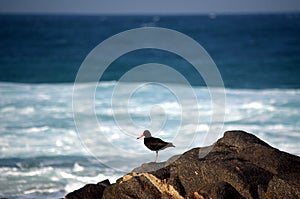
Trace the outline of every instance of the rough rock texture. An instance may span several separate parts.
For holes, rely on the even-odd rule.
[[[96,198],[98,199],[102,198],[103,193],[104,189],[108,186],[110,186],[110,184],[109,180],[105,180],[96,184],[88,184],[81,188],[70,193],[65,196],[65,199],[92,199]]]
[[[260,198],[264,199],[277,198],[300,198],[300,157],[283,152],[270,146],[253,135],[242,131],[226,131],[223,138],[220,138],[214,145],[203,148],[195,148],[186,152],[179,157],[174,157],[166,162],[155,164],[153,163],[145,164],[119,179],[116,183],[109,186],[101,187],[104,189],[95,197],[65,197],[68,198],[103,198],[107,199],[124,198],[128,199],[139,198],[143,199],[160,198],[176,198],[205,199],[246,198],[253,199]],[[77,194],[87,192],[77,192]]]

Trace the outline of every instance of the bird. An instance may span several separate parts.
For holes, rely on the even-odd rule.
[[[163,141],[159,138],[152,137],[150,132],[149,130],[145,130],[137,139],[139,139],[143,137],[145,137],[144,140],[144,145],[149,149],[152,151],[156,151],[156,155],[154,160],[152,162],[156,163],[158,156],[158,151],[162,150],[168,147],[175,147],[172,143]]]

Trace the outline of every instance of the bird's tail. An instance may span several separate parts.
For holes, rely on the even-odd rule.
[[[174,147],[176,146],[172,144],[174,143],[168,143],[167,147]]]
[[[159,150],[167,149],[165,148],[172,147],[176,147],[171,143],[166,144],[168,145],[164,145],[166,146]]]

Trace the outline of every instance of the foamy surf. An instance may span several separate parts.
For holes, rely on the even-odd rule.
[[[169,141],[176,141],[176,147],[162,152],[159,157],[159,161],[167,160],[170,156],[181,153],[187,149],[204,145],[203,141],[210,127],[213,128],[222,121],[217,120],[211,123],[211,111],[212,105],[208,90],[204,87],[193,87],[199,101],[197,105],[187,103],[187,108],[189,112],[186,116],[182,116],[182,104],[178,103],[175,97],[164,89],[160,90],[157,86],[150,86],[133,95],[127,107],[123,106],[122,99],[112,108],[110,97],[117,82],[107,82],[98,86],[95,96],[95,113],[99,121],[99,128],[89,125],[89,119],[92,115],[83,106],[79,113],[86,121],[86,130],[82,136],[75,127],[72,106],[72,98],[73,84],[37,85],[26,84],[0,83],[0,94],[2,98],[0,102],[0,143],[0,175],[3,182],[0,187],[0,196],[12,198],[28,198],[41,197],[46,198],[61,197],[66,193],[78,188],[88,183],[95,183],[108,178],[113,182],[121,175],[144,162],[150,161],[155,157],[153,153],[145,149],[142,142],[135,139],[139,133],[136,126],[150,125],[153,118],[167,119],[162,129],[153,135]],[[222,131],[234,129],[241,129],[253,133],[275,147],[293,154],[299,155],[300,129],[299,117],[300,113],[300,90],[294,89],[266,89],[262,90],[232,89],[226,89],[225,119]],[[189,122],[181,123],[182,118],[194,117],[198,116],[197,109],[200,113],[199,123]],[[126,126],[127,132],[121,130],[115,120],[116,116]],[[91,85],[86,83],[79,85],[83,91]],[[178,85],[178,90],[183,91],[190,88]],[[129,114],[133,123],[126,123]],[[184,136],[177,134],[181,127]],[[105,167],[113,164],[117,168]],[[116,152],[113,148],[118,148],[121,152]],[[179,136],[183,137],[179,140],[175,138]],[[158,122],[152,125],[160,125]],[[152,110],[153,105],[156,109]]]

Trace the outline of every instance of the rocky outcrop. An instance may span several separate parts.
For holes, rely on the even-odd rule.
[[[65,199],[92,199],[97,198],[97,199],[102,197],[104,189],[108,186],[110,186],[110,184],[109,180],[105,180],[96,184],[88,184],[81,188],[70,193],[65,196]]]
[[[156,164],[154,163],[145,164],[119,179],[114,184],[105,186],[96,197],[80,197],[83,198],[103,198],[107,199],[124,198],[128,199],[139,198],[143,199],[160,198],[174,198],[205,199],[213,198],[217,199],[232,198],[260,198],[264,199],[277,198],[300,198],[300,157],[283,152],[270,146],[253,135],[242,131],[226,131],[223,138],[220,138],[214,145],[204,148],[195,148],[186,152],[179,157],[175,157],[166,162]],[[66,198],[70,199],[73,194],[69,194]]]

